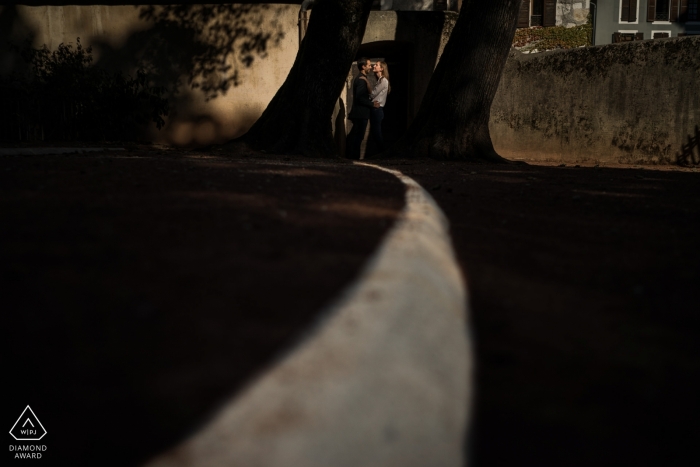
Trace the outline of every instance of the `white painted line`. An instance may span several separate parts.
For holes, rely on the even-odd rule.
[[[464,466],[464,442],[471,396],[472,360],[466,320],[466,288],[454,255],[445,218],[432,198],[416,182],[398,172],[360,163],[393,173],[407,185],[406,204],[397,221],[359,277],[327,311],[325,318],[304,341],[215,414],[214,419],[182,444],[148,463],[147,467],[182,466],[215,467],[224,466],[334,467],[367,466],[433,467]]]

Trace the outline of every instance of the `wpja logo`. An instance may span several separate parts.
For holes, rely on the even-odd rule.
[[[9,432],[16,441],[39,441],[45,436],[47,432],[28,404]],[[41,459],[42,453],[46,451],[46,445],[28,444],[22,444],[20,445],[9,445],[9,451],[15,453],[14,459]]]

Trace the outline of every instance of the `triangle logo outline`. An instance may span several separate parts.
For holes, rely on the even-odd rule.
[[[42,439],[47,433],[47,432],[43,425],[38,418],[29,405],[27,406],[12,427],[9,432],[14,439],[18,441],[37,441]],[[21,420],[26,419],[22,427],[27,424],[27,420],[34,428],[34,424],[31,420],[30,415],[27,414],[27,410],[39,426],[42,432],[40,436],[31,437],[27,438],[18,438],[13,432]]]

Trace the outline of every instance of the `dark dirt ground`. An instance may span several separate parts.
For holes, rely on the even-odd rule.
[[[657,167],[638,168],[474,165],[455,163],[398,161],[392,165],[421,183],[435,198],[450,220],[453,240],[470,289],[477,364],[475,414],[472,429],[470,466],[700,466],[700,249],[696,243],[700,229],[700,173]]]
[[[133,149],[124,155],[0,157],[0,256],[7,369],[15,382],[6,398],[7,420],[16,418],[28,402],[51,434],[45,461],[60,456],[82,466],[98,455],[101,465],[131,465],[181,438],[312,324],[319,310],[355,276],[403,204],[403,187],[389,174],[341,163],[295,162],[278,157],[259,164],[251,158],[226,159],[208,154]],[[571,167],[450,163],[427,161],[381,161],[416,179],[433,195],[449,219],[456,252],[467,277],[477,361],[475,413],[468,445],[470,466],[698,465],[700,352],[700,249],[696,246],[700,223],[700,172],[652,168]]]
[[[49,433],[41,443],[48,446],[41,465],[133,465],[178,441],[298,339],[318,319],[319,313],[358,273],[403,206],[403,186],[394,176],[374,169],[345,164],[304,161],[292,164],[281,157],[257,163],[243,157],[232,160],[176,151],[136,152],[119,155],[0,157],[0,269],[5,355],[3,367],[12,382],[4,396],[4,420],[13,424],[28,403]]]

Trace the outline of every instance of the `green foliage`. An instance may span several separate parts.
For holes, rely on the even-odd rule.
[[[591,23],[568,28],[562,26],[550,27],[545,28],[541,27],[524,28],[516,30],[513,46],[524,51],[541,51],[557,49],[567,49],[591,45],[592,29]]]
[[[116,72],[111,72],[91,66],[93,60],[91,47],[84,48],[78,37],[76,46],[60,44],[55,51],[49,51],[46,46],[36,50],[28,43],[21,47],[13,47],[22,62],[12,75],[0,78],[0,99],[3,109],[0,119],[0,138],[7,141],[25,141],[40,140],[69,141],[73,140],[92,141],[98,140],[121,141],[136,139],[140,130],[151,121],[160,129],[165,123],[163,117],[168,114],[168,99],[163,97],[166,89],[150,85],[148,74],[140,68],[131,76]]]

